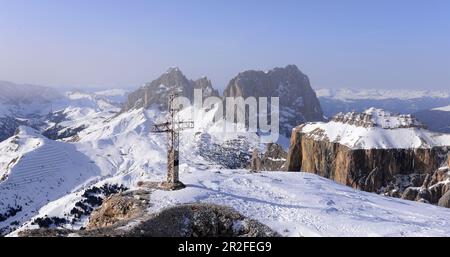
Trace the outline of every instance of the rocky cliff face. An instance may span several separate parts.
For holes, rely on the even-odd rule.
[[[323,120],[323,113],[319,102],[314,91],[311,87],[308,77],[304,74],[294,65],[289,65],[284,68],[275,68],[267,72],[250,70],[240,73],[230,81],[224,92],[224,97],[242,97],[246,98],[251,96],[258,97],[279,97],[280,109],[280,132],[289,137],[292,128],[301,123],[309,121],[319,121]]]
[[[205,77],[199,79],[195,81],[186,78],[179,68],[171,68],[157,79],[149,83],[147,83],[142,87],[128,95],[128,100],[124,107],[124,111],[126,111],[135,108],[147,108],[151,106],[159,107],[163,109],[167,108],[168,97],[170,93],[175,92],[182,96],[188,97],[192,102],[194,94],[194,89],[202,89],[203,97],[214,96],[219,96],[218,91],[213,88],[210,80]]]
[[[445,145],[450,142],[448,137],[440,138],[440,141],[435,140],[439,135],[424,130],[411,117],[385,115],[385,113],[376,112],[371,114],[359,115],[350,114],[346,116],[355,118],[343,119],[343,115],[338,115],[332,122],[317,124],[306,124],[296,127],[293,131],[286,166],[289,171],[302,171],[314,173],[352,187],[367,191],[376,192],[398,176],[413,174],[425,174],[432,173],[441,166],[446,157],[449,147]],[[409,119],[409,122],[394,122],[405,118]]]

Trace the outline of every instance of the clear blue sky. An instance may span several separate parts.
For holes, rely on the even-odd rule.
[[[170,66],[178,66],[190,79],[206,75],[211,78],[216,87],[223,88],[233,76],[245,69],[267,69],[294,63],[309,76],[315,88],[336,88],[343,87],[441,89],[450,88],[450,0],[312,0],[308,1],[220,0],[141,1],[131,0],[0,0],[0,80],[34,83],[55,86],[64,85],[81,86],[136,87],[155,78]]]

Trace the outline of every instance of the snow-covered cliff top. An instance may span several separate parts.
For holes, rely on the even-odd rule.
[[[336,115],[331,121],[326,123],[322,122],[308,123],[300,126],[301,132],[306,134],[306,136],[315,140],[326,140],[344,145],[354,149],[395,149],[428,148],[440,146],[450,146],[450,134],[446,134],[436,133],[426,130],[423,125],[410,115],[396,115],[380,109],[371,108],[362,113],[349,113]]]

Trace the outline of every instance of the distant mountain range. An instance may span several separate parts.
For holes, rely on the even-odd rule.
[[[317,89],[316,92],[326,116],[331,117],[340,112],[349,112],[353,111],[360,112],[364,111],[366,108],[371,107],[379,108],[393,112],[400,113],[415,113],[419,111],[427,110],[448,105],[450,105],[450,91],[444,91],[409,90],[392,90],[370,89],[339,89],[335,90],[329,89]]]

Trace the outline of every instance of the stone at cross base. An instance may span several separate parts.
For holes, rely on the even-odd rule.
[[[251,162],[250,172],[259,172],[261,169],[261,159],[259,155],[259,152],[257,148],[255,148],[252,153],[252,157]]]

